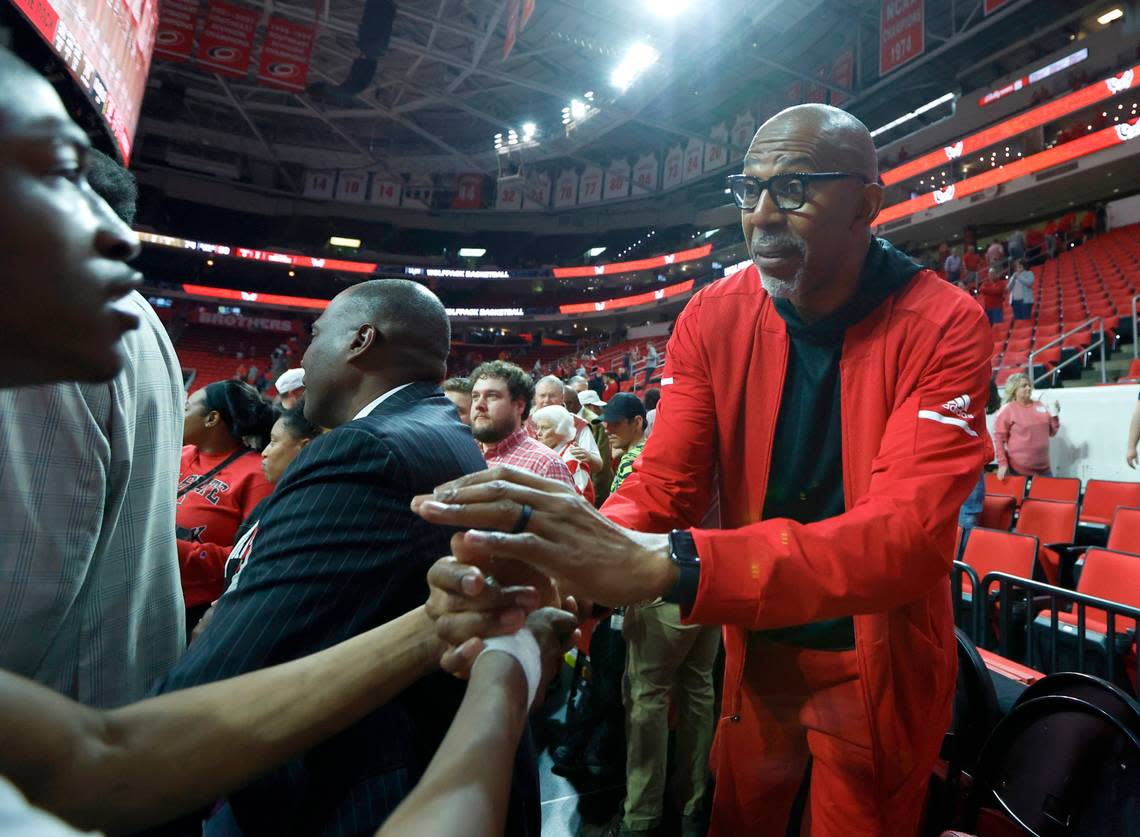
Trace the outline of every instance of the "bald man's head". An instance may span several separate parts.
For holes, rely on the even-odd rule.
[[[846,111],[825,105],[811,104],[787,108],[766,121],[758,130],[745,157],[742,184],[757,201],[742,202],[742,228],[764,289],[773,297],[789,299],[803,318],[810,320],[829,313],[852,297],[870,241],[870,227],[883,202],[874,144],[865,125]]]
[[[415,381],[441,381],[445,376],[450,343],[450,326],[444,306],[430,290],[414,282],[403,280],[373,280],[351,287],[337,296],[313,326],[313,339],[302,361],[306,385],[306,417],[324,426],[333,427],[352,418],[346,412],[363,389],[373,389],[381,385],[388,388]]]

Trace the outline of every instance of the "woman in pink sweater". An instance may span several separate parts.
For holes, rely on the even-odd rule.
[[[1032,386],[1026,374],[1014,374],[1006,381],[1004,396],[1005,404],[997,415],[993,437],[995,442],[999,480],[1004,479],[1007,474],[1051,476],[1049,453],[1049,439],[1056,434],[1059,427],[1060,402],[1054,401],[1052,413],[1042,402],[1032,400]]]

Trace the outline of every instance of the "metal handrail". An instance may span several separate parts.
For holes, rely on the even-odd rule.
[[[1131,316],[1133,344],[1133,353],[1134,359],[1140,357],[1140,336],[1137,331],[1137,314],[1138,316],[1137,302],[1140,298],[1140,294],[1132,296],[1131,303]]]
[[[1107,382],[1105,347],[1105,332],[1103,319],[1095,315],[1041,347],[1030,351],[1026,361],[1027,375],[1030,379],[1032,385],[1036,388],[1037,383],[1075,361],[1085,352],[1100,347],[1101,383]],[[1075,356],[1064,361],[1038,378],[1033,378],[1034,357],[1057,344],[1061,343],[1070,336],[1083,330],[1095,322],[1099,324],[1100,338]]]

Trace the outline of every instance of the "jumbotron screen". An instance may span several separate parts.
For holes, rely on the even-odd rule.
[[[54,51],[101,115],[125,161],[129,160],[150,65],[158,16],[158,0],[13,0],[14,4]]]

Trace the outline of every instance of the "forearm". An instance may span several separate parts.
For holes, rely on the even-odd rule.
[[[1140,443],[1140,402],[1138,402],[1133,411],[1130,423],[1128,438],[1128,449],[1130,452],[1136,450],[1137,443]]]
[[[465,697],[443,742],[418,785],[385,823],[378,836],[412,835],[463,834],[469,837],[492,837],[503,833],[515,757],[526,720],[527,685],[521,666],[506,653],[488,653],[479,658],[473,669]]]
[[[41,786],[20,786],[32,800],[77,824],[112,831],[130,831],[158,823],[205,804],[245,784],[262,773],[354,723],[436,667],[441,651],[430,620],[421,607],[391,622],[311,656],[235,678],[161,696],[106,713],[86,725],[69,762],[55,765]],[[19,768],[2,770],[19,783]]]

